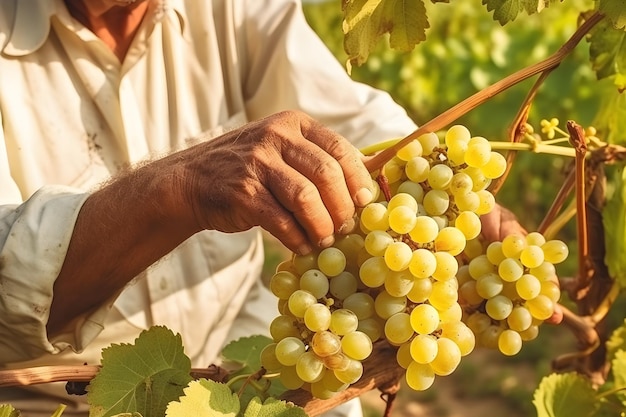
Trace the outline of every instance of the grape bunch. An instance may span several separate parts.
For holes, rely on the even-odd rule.
[[[435,133],[424,134],[406,145],[378,171],[371,173],[378,190],[372,202],[359,211],[357,225],[351,233],[339,238],[333,246],[306,256],[296,255],[280,264],[270,282],[270,288],[278,300],[279,314],[269,326],[273,342],[262,352],[262,364],[270,372],[278,373],[284,386],[289,389],[305,388],[318,398],[329,398],[360,379],[363,371],[362,363],[371,353],[375,342],[382,340],[397,348],[397,363],[405,369],[406,384],[417,391],[430,388],[437,376],[449,375],[456,369],[462,358],[472,352],[477,342],[475,334],[483,336],[466,323],[468,308],[472,313],[483,312],[485,303],[472,304],[459,292],[469,279],[458,280],[471,267],[460,262],[467,257],[466,245],[479,241],[481,229],[480,216],[491,211],[495,205],[495,198],[487,188],[492,180],[501,176],[506,171],[507,161],[500,153],[493,151],[487,139],[471,135],[466,127],[456,124],[446,131],[442,143]],[[490,326],[496,320],[489,317]],[[536,309],[544,308],[536,302]]]
[[[520,350],[524,341],[532,340],[537,337],[540,323],[551,317],[560,296],[560,291],[557,281],[555,265],[564,261],[568,255],[568,249],[565,243],[556,239],[547,241],[541,233],[531,232],[525,236],[518,234],[507,235],[501,242],[492,242],[487,246],[485,251],[470,259],[466,264],[461,266],[457,277],[460,284],[459,292],[464,304],[467,323],[477,337],[477,345],[498,350],[506,356],[516,355]]]

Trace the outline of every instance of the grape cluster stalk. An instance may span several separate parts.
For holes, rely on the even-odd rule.
[[[536,335],[539,324],[553,313],[559,294],[554,265],[567,257],[567,247],[558,240],[546,241],[540,233],[534,231],[526,236],[512,236],[488,245],[482,241],[480,216],[495,208],[495,197],[486,187],[505,172],[508,163],[503,155],[493,150],[487,138],[473,136],[464,125],[454,125],[445,132],[442,141],[436,133],[425,133],[405,145],[379,170],[371,173],[378,191],[372,202],[359,210],[356,229],[337,240],[333,246],[305,256],[295,255],[279,264],[270,281],[270,289],[277,298],[279,314],[269,326],[273,341],[261,353],[262,366],[271,374],[276,374],[287,390],[306,389],[316,398],[328,399],[358,381],[363,373],[363,361],[371,355],[374,343],[382,340],[396,348],[396,360],[405,371],[406,384],[417,392],[429,389],[436,377],[453,374],[462,359],[478,346],[498,349],[505,355],[517,354],[523,340],[530,340]]]

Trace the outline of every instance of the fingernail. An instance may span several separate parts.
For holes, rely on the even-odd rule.
[[[361,188],[357,193],[355,197],[356,201],[359,206],[364,206],[371,202],[373,198],[373,194],[372,191],[367,188]]]
[[[320,241],[319,245],[323,248],[330,247],[335,241],[335,239],[333,235],[330,235]]]
[[[349,218],[351,219],[346,220],[340,227],[338,231],[341,234],[347,234],[351,232],[354,228],[356,223],[355,222],[354,218]]]
[[[308,244],[305,243],[305,244],[300,245],[298,248],[298,253],[301,255],[306,255],[312,252],[312,247]]]

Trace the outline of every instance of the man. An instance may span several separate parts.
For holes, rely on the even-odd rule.
[[[60,364],[99,363],[101,349],[113,343],[132,342],[143,329],[158,323],[180,333],[194,367],[213,364],[222,346],[240,330],[262,332],[277,309],[258,282],[264,255],[258,225],[270,232],[293,251],[303,253],[332,244],[335,234],[349,230],[356,207],[369,202],[371,182],[355,147],[411,132],[416,126],[386,94],[353,82],[305,23],[297,0],[134,1],[110,0],[8,0],[0,3],[0,108],[2,124],[0,154],[0,362],[7,367]],[[59,402],[69,405],[64,415],[85,415],[84,398],[65,396],[62,383],[32,387],[39,395],[14,389],[0,390],[0,402],[12,402],[28,416],[48,415]]]

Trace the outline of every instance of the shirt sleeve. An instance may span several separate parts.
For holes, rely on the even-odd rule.
[[[416,128],[415,124],[388,93],[352,80],[341,63],[336,59],[305,20],[299,0],[262,1],[247,0],[245,11],[245,18],[242,28],[247,61],[244,90],[247,100],[247,110],[251,120],[286,109],[299,109],[332,128],[360,147],[393,138],[405,136]]]
[[[64,260],[78,212],[87,196],[84,192],[63,186],[45,186],[23,202],[17,186],[11,177],[6,149],[0,132],[0,221],[0,364],[35,358],[45,353],[56,353],[71,345],[81,348],[83,343],[97,334],[102,328],[95,317],[103,313],[98,313],[90,318],[79,318],[81,332],[70,331],[70,335],[64,335],[55,340],[49,340],[46,331],[54,282],[59,273]],[[80,334],[82,341],[75,340],[74,334]]]

